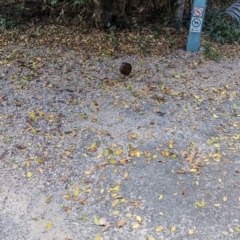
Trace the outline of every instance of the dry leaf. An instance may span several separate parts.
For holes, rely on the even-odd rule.
[[[223,201],[227,201],[227,196],[224,196],[223,199]]]
[[[164,227],[163,226],[159,226],[156,228],[156,232],[160,232],[164,230]]]
[[[126,223],[127,222],[123,219],[119,220],[121,221],[118,221],[117,225],[119,228],[124,226]]]
[[[119,150],[116,150],[115,154],[116,156],[120,156],[121,155],[123,151],[121,149],[117,149]]]
[[[155,240],[155,238],[151,236],[149,236],[148,235],[147,240]]]
[[[176,172],[179,174],[185,174],[185,170],[181,169]]]
[[[121,159],[120,162],[121,165],[126,165],[127,161],[127,159]]]
[[[163,198],[163,194],[160,194],[159,199],[160,200],[164,199]]]
[[[78,186],[74,185],[73,188],[73,194],[74,196],[78,196],[79,194],[79,190]]]
[[[132,228],[135,229],[139,228],[140,224],[139,226],[139,223],[136,223],[132,225]]]
[[[44,227],[47,229],[48,229],[52,227],[52,222],[48,222],[46,226]]]
[[[140,216],[136,216],[136,220],[139,224],[142,220]]]
[[[32,177],[33,173],[31,172],[27,172],[27,177],[30,178]]]
[[[173,225],[170,229],[170,232],[175,232],[176,231],[176,227],[174,226]]]

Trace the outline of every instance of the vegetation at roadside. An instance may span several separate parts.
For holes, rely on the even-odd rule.
[[[119,7],[123,14],[118,18],[113,15],[110,19],[107,15],[104,28],[99,31],[93,19],[94,13],[94,8],[93,1],[89,0],[49,0],[45,1],[39,0],[29,0],[25,1],[7,0],[6,2],[0,1],[0,32],[3,44],[24,40],[25,42],[36,46],[43,43],[48,46],[53,47],[50,45],[66,47],[71,50],[78,51],[83,49],[87,52],[96,52],[107,56],[117,54],[157,54],[163,55],[175,49],[185,49],[187,40],[191,8],[190,1],[185,1],[185,6],[183,14],[182,21],[173,21],[173,12],[175,0],[160,0],[144,1],[136,0],[120,1]],[[224,54],[221,53],[221,44],[235,44],[230,47],[225,48],[229,55],[233,55],[239,47],[235,47],[240,43],[240,24],[236,21],[227,19],[224,14],[224,10],[235,1],[217,0],[209,0],[208,3],[203,29],[204,33],[203,38],[203,44],[205,57],[218,61]],[[122,3],[131,3],[131,7],[127,8]],[[97,0],[103,3],[109,2],[106,0]],[[53,42],[52,36],[54,36],[54,45]],[[218,47],[214,46],[218,43]]]

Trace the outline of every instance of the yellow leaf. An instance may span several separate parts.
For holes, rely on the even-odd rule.
[[[160,232],[164,230],[164,227],[163,226],[159,226],[156,228],[156,232]]]
[[[100,220],[99,219],[95,214],[94,217],[94,223],[97,225],[99,225]]]
[[[160,200],[164,199],[163,198],[163,194],[160,194],[159,199]]]
[[[104,149],[103,154],[106,158],[109,154],[109,150],[108,149]]]
[[[173,141],[169,141],[169,144],[168,145],[170,149],[173,149],[174,148],[174,144]]]
[[[120,190],[120,186],[118,185],[114,186],[116,187],[110,188],[108,189],[111,191],[119,191]]]
[[[170,229],[170,232],[175,232],[176,231],[176,227],[174,226],[173,225]]]
[[[173,76],[178,79],[182,77],[181,76],[180,74],[177,74]]]
[[[142,220],[140,216],[136,216],[136,220],[139,224]]]
[[[197,173],[197,169],[190,169],[189,172],[195,173],[196,171]]]
[[[214,119],[215,118],[220,118],[215,114],[213,114]]]
[[[212,205],[216,206],[214,207],[219,207],[221,205],[217,203]]]
[[[223,199],[223,201],[227,201],[227,196],[224,196]]]
[[[222,155],[218,153],[214,154],[213,153],[212,157],[214,161],[219,162],[221,159]]]
[[[79,194],[79,187],[75,185],[74,187],[73,185],[73,194],[74,196],[78,196]]]
[[[135,229],[139,228],[140,224],[139,226],[139,223],[136,223],[132,225],[132,228]]]
[[[27,177],[30,178],[32,177],[33,173],[31,172],[27,172]]]
[[[92,143],[90,147],[88,149],[89,152],[95,152],[97,150],[97,146],[95,141],[94,143]]]
[[[31,111],[29,115],[30,119],[32,120],[36,120],[36,115],[34,111]]]
[[[205,201],[202,200],[201,202],[196,202],[195,205],[197,207],[205,207],[206,204]]]
[[[149,236],[148,235],[147,240],[155,240],[155,238],[151,236]]]
[[[116,147],[120,146],[116,143],[112,143],[112,147],[114,148],[118,148]]]
[[[236,229],[237,232],[240,232],[240,227],[239,225]]]
[[[158,154],[154,154],[152,157],[153,159],[157,159],[158,158]]]
[[[46,226],[44,227],[47,229],[48,229],[52,227],[52,222],[48,222]]]
[[[102,194],[104,193],[104,189],[102,188],[100,191],[101,195]]]
[[[91,175],[93,173],[92,170],[87,170],[83,172],[87,175]]]
[[[141,156],[141,152],[137,150],[133,150],[130,155],[133,156],[140,157]]]
[[[86,153],[83,153],[82,156],[87,157],[88,157]]]
[[[124,178],[127,179],[129,175],[129,173],[127,172],[124,173]]]
[[[132,214],[131,213],[127,213],[126,216],[126,217],[131,218],[132,216]]]
[[[222,183],[222,181],[219,177],[218,182],[221,183]]]
[[[119,200],[117,199],[112,202],[112,207],[114,207],[118,205],[119,204]]]
[[[197,186],[199,186],[199,182],[197,181],[195,182]]]
[[[164,216],[164,213],[160,212],[158,213],[162,216]]]
[[[135,133],[132,133],[128,135],[128,139],[133,140],[137,138],[139,136]]]
[[[103,239],[101,235],[100,234],[96,234],[98,235],[95,235],[95,240],[102,240]]]
[[[119,212],[121,211],[117,210],[112,213],[115,215],[119,215],[121,213]]]
[[[116,164],[117,162],[117,160],[113,159],[112,159],[108,162],[111,164]]]
[[[117,149],[119,150],[116,150],[115,154],[116,156],[120,156],[122,154],[122,150],[121,149]]]

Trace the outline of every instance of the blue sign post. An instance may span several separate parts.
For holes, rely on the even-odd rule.
[[[194,0],[190,25],[188,40],[187,47],[187,51],[190,51],[195,52],[199,50],[199,46],[201,37],[202,27],[205,13],[207,0]]]

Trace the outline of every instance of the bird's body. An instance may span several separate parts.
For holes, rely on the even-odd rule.
[[[121,74],[128,76],[131,72],[132,68],[131,64],[124,62],[123,62],[120,67],[120,69],[119,69]]]

